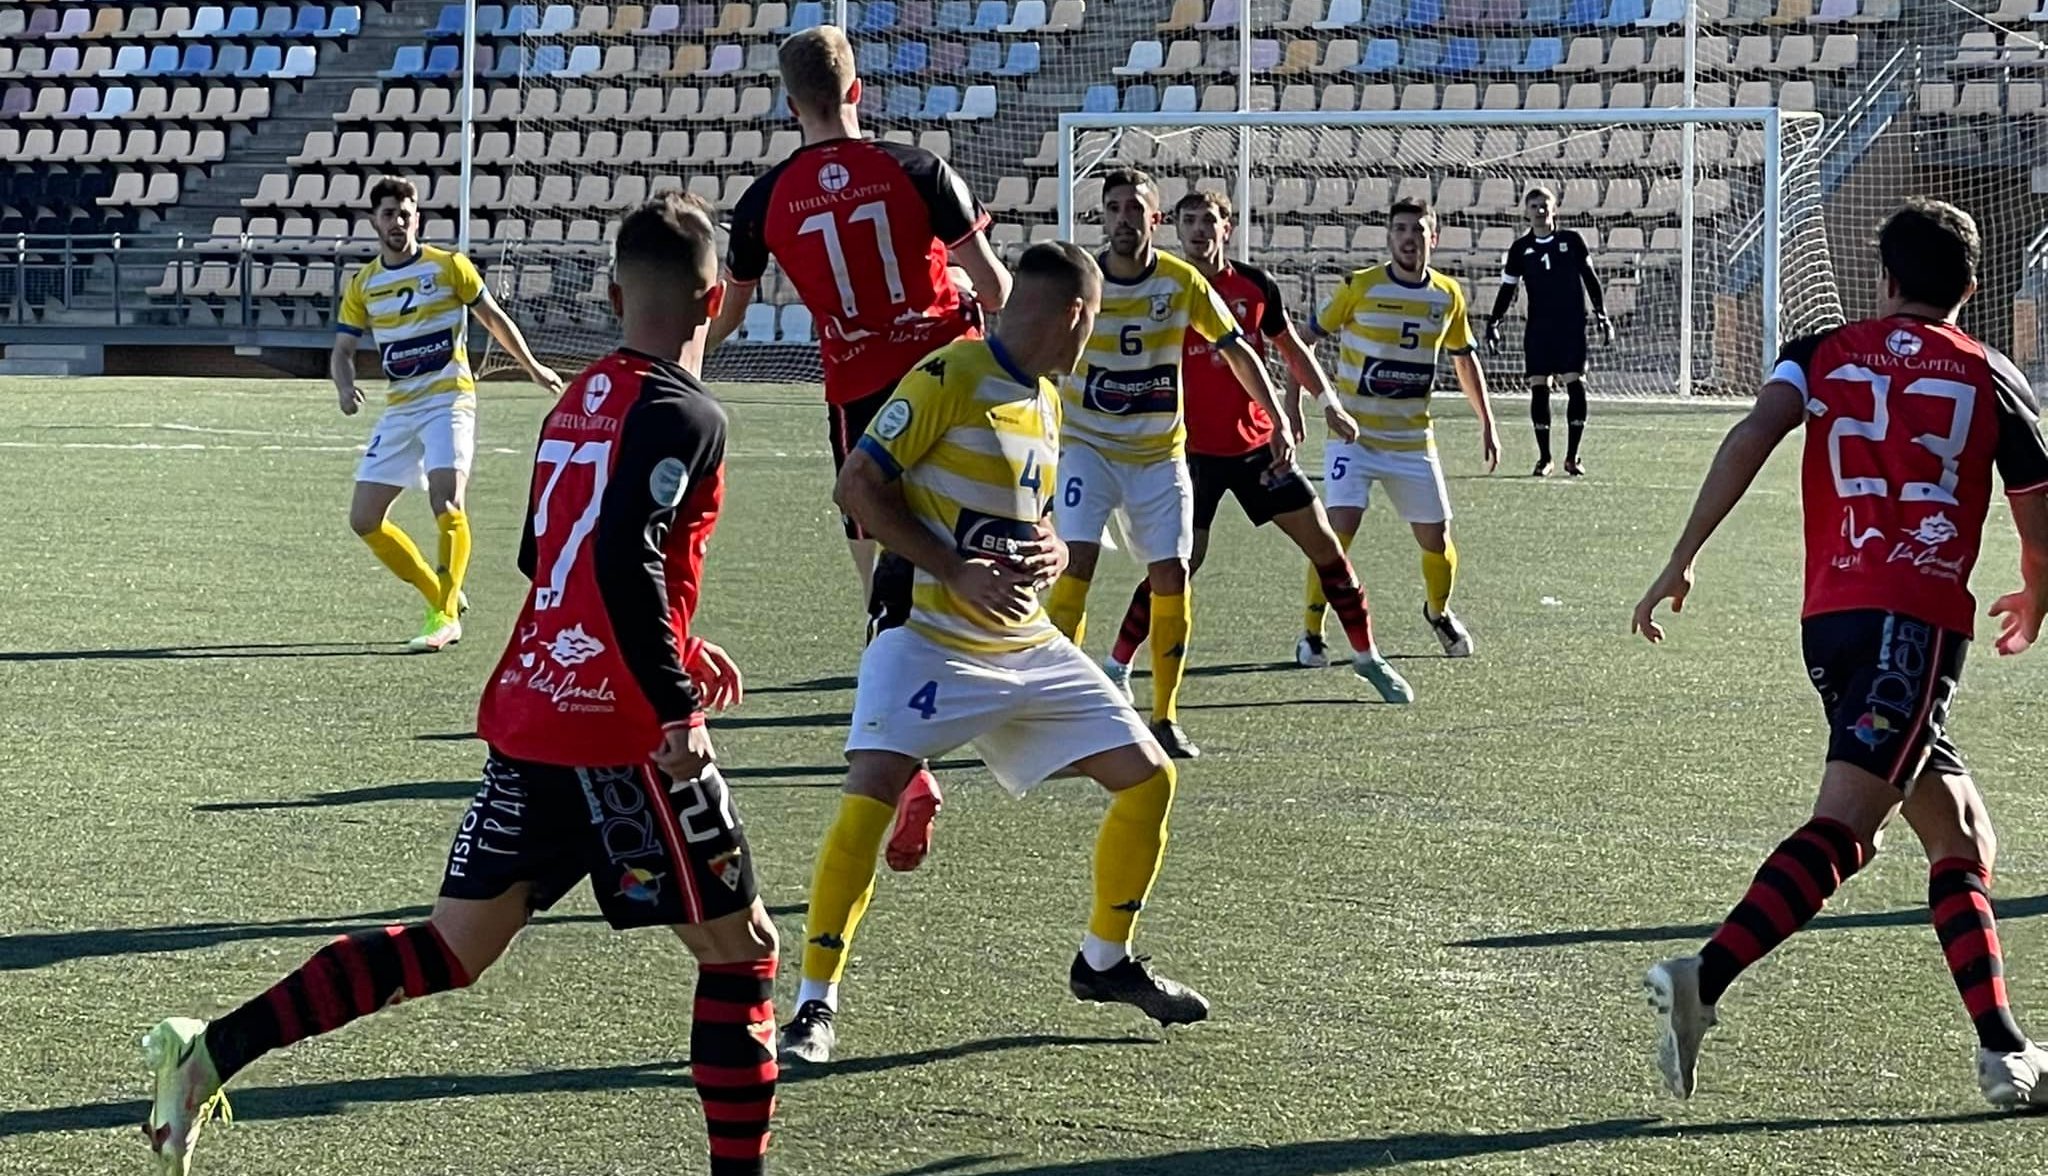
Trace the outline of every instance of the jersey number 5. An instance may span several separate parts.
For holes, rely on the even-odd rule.
[[[1959,476],[1959,458],[1965,448],[1973,418],[1976,389],[1969,383],[1923,376],[1903,387],[1902,395],[1921,395],[1953,402],[1951,422],[1946,434],[1921,434],[1911,440],[1940,459],[1941,471],[1937,482],[1907,481],[1898,490],[1901,502],[1929,501],[1957,505],[1955,493]],[[1891,378],[1852,363],[1832,370],[1827,378],[1870,386],[1874,412],[1869,420],[1838,416],[1829,428],[1828,449],[1831,469],[1838,497],[1887,496],[1891,489],[1883,477],[1844,477],[1840,447],[1845,436],[1883,442],[1890,427],[1889,397]]]
[[[580,444],[568,440],[551,439],[542,441],[537,452],[536,465],[553,467],[533,509],[533,532],[537,541],[545,537],[549,529],[552,500],[566,470],[573,466],[588,465],[593,473],[587,499],[560,547],[545,584],[536,586],[533,599],[536,611],[550,610],[561,603],[569,575],[581,546],[595,526],[609,473],[612,441],[587,441]]]
[[[799,225],[799,234],[819,234],[826,251],[846,318],[855,318],[859,312],[847,258],[836,219],[831,211],[814,214]],[[873,225],[884,278],[892,305],[900,305],[908,301],[895,251],[885,203],[877,201],[858,205],[847,218],[849,224],[866,221]]]

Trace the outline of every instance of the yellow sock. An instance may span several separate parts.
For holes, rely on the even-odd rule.
[[[1049,617],[1058,629],[1077,644],[1082,641],[1085,634],[1085,608],[1090,582],[1070,573],[1062,576],[1053,586],[1045,605]]]
[[[1154,690],[1153,721],[1177,721],[1177,704],[1186,665],[1186,651],[1191,629],[1191,596],[1185,593],[1172,595],[1153,594],[1149,639],[1151,651]]]
[[[362,537],[378,560],[399,578],[419,591],[430,606],[438,606],[442,592],[441,580],[425,562],[417,547],[401,528],[386,519],[375,532]]]
[[[1094,864],[1094,900],[1089,926],[1090,936],[1129,948],[1136,919],[1158,873],[1167,839],[1167,821],[1175,790],[1175,771],[1168,763],[1141,784],[1114,794],[1097,836]]]
[[[1441,614],[1446,610],[1454,587],[1457,565],[1457,550],[1447,538],[1443,553],[1422,550],[1421,563],[1429,607],[1433,614]]]
[[[438,516],[440,572],[440,610],[450,617],[458,615],[460,595],[471,553],[471,530],[465,511],[452,508]]]
[[[1304,632],[1319,637],[1323,634],[1327,603],[1318,569],[1311,563],[1307,568],[1304,619]],[[1348,551],[1356,532],[1338,532],[1337,537],[1343,550]]]
[[[867,796],[842,795],[839,811],[822,844],[813,875],[806,918],[802,973],[804,980],[836,985],[844,973],[846,946],[872,898],[876,857],[896,812],[893,806]]]

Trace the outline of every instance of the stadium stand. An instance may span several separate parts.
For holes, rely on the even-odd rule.
[[[393,170],[419,179],[429,240],[457,237],[461,5],[414,2],[191,4],[0,0],[0,233],[13,243],[0,272],[0,340],[23,341],[32,328],[111,323],[185,331],[184,339],[324,344],[333,294],[349,267],[374,248],[360,202],[368,178]],[[1681,104],[1683,0],[871,0],[848,6],[874,131],[951,157],[997,214],[994,238],[1008,250],[1052,236],[1058,195],[1052,119],[1060,110],[1193,113],[1236,109],[1239,53],[1250,54],[1252,110],[1597,110]],[[727,3],[479,4],[472,236],[493,283],[521,314],[569,332],[602,324],[604,223],[613,209],[672,182],[726,206],[797,141],[775,88],[776,39],[832,17],[832,3],[735,0]],[[2028,190],[2044,104],[2038,0],[1985,0],[1938,14],[1898,0],[1701,0],[1700,104],[1768,105],[1909,127],[1914,149],[1970,190]],[[1495,129],[1405,131],[1376,159],[1350,131],[1291,132],[1255,184],[1253,242],[1287,287],[1311,297],[1338,271],[1378,253],[1386,202],[1395,193],[1429,194],[1443,211],[1445,261],[1485,295],[1501,249],[1514,236],[1518,193],[1499,181],[1443,172],[1438,161],[1488,149],[1557,160],[1568,206],[1617,282],[1615,305],[1626,311],[1635,283],[1677,258],[1677,187],[1637,173],[1677,156],[1676,132],[1619,130],[1562,143],[1552,131]],[[1203,131],[1154,142],[1126,136],[1118,153],[1158,172],[1169,196],[1232,176],[1237,144],[1229,132]],[[772,277],[742,339],[804,345],[816,332],[784,283]],[[1730,199],[1712,166],[1758,150],[1746,136],[1703,131],[1696,201],[1707,216]],[[2048,213],[2027,194],[2003,230],[2031,240]],[[2022,267],[2009,263],[1990,285],[2013,293]],[[1240,3],[1252,4],[1250,41],[1239,44]]]

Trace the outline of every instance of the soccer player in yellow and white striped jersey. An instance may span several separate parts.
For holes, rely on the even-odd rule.
[[[1471,655],[1472,635],[1449,609],[1458,559],[1447,528],[1451,515],[1429,408],[1438,355],[1449,350],[1459,383],[1480,421],[1483,458],[1490,473],[1498,464],[1499,442],[1483,373],[1476,356],[1465,294],[1456,281],[1428,267],[1437,232],[1436,214],[1427,201],[1401,199],[1389,209],[1389,262],[1353,272],[1315,317],[1316,335],[1338,340],[1337,384],[1340,398],[1360,426],[1357,441],[1327,440],[1325,484],[1331,523],[1347,550],[1361,523],[1373,482],[1380,482],[1400,519],[1410,524],[1419,544],[1427,596],[1423,614],[1450,658]],[[1318,575],[1310,569],[1305,616],[1306,636],[1320,639],[1326,601]]]
[[[496,304],[474,265],[463,254],[422,244],[418,238],[417,188],[405,178],[383,177],[369,193],[380,252],[348,280],[335,313],[336,334],[328,366],[343,414],[354,415],[365,399],[355,382],[355,352],[366,331],[374,340],[388,385],[387,404],[358,467],[349,524],[387,568],[421,593],[427,604],[426,620],[410,648],[435,651],[461,640],[462,585],[472,545],[463,499],[474,449],[475,382],[467,354],[468,319],[471,312],[541,388],[559,396],[563,381],[533,356],[518,328]],[[439,570],[428,566],[409,536],[387,518],[391,506],[406,487],[425,486],[439,530]]]
[[[992,337],[948,343],[903,378],[844,465],[834,494],[840,506],[887,549],[918,569],[908,623],[879,633],[863,653],[847,749],[849,768],[840,807],[813,869],[797,1015],[781,1031],[784,1061],[826,1062],[836,1041],[834,1014],[849,941],[872,895],[876,858],[900,795],[920,763],[972,742],[999,783],[1017,795],[1070,767],[1097,780],[1113,795],[1096,846],[1093,913],[1069,975],[1070,990],[1082,1001],[1130,1003],[1163,1024],[1202,1020],[1208,1005],[1200,995],[1151,971],[1129,953],[1133,927],[1162,859],[1174,783],[1172,764],[1125,699],[1095,664],[1049,622],[1038,601],[1038,583],[1060,571],[1065,549],[1041,522],[1055,488],[1060,405],[1049,375],[1074,370],[1102,297],[1100,272],[1084,251],[1068,243],[1044,243],[1025,251],[1015,271],[1015,291]]]
[[[1078,642],[1084,633],[1086,597],[1098,560],[1105,526],[1113,512],[1122,510],[1133,556],[1145,564],[1152,593],[1153,734],[1175,759],[1200,755],[1176,721],[1191,621],[1187,583],[1195,529],[1193,488],[1184,454],[1185,428],[1181,363],[1190,332],[1210,341],[1246,390],[1269,414],[1278,414],[1278,395],[1260,355],[1242,338],[1236,319],[1194,265],[1152,247],[1160,216],[1158,187],[1149,174],[1123,167],[1103,176],[1104,218],[1111,248],[1099,258],[1104,277],[1102,307],[1079,369],[1064,384],[1060,491],[1054,519],[1073,561],[1046,605],[1056,626]],[[1293,466],[1295,441],[1287,430],[1276,430],[1270,445],[1276,469]]]

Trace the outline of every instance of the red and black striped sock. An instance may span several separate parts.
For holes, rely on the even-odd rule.
[[[2002,1054],[2024,1050],[2027,1041],[2009,1010],[2003,974],[2002,956],[1989,891],[1989,873],[1980,861],[1950,857],[1934,864],[1930,869],[1929,902],[1935,927],[1951,972],[1974,1025],[1982,1048]]]
[[[1141,581],[1133,594],[1132,600],[1118,632],[1111,656],[1118,664],[1127,666],[1133,663],[1138,649],[1149,636],[1151,625],[1151,590],[1148,581]]]
[[[764,1173],[779,1069],[773,1045],[776,1028],[772,991],[778,962],[772,957],[745,963],[700,965],[694,1005],[690,1047],[692,1077],[702,1101],[708,1131],[711,1176],[759,1176]]]
[[[262,1054],[335,1029],[403,998],[417,998],[469,985],[471,978],[432,924],[421,923],[362,931],[334,939],[270,989],[210,1024],[206,1032],[207,1049],[223,1082]]]
[[[1779,845],[1759,870],[1746,894],[1700,952],[1702,963],[1700,976],[1701,1000],[1714,1005],[1739,974],[1805,925],[1845,881],[1864,865],[1864,848],[1850,828],[1832,819],[1815,817]]]
[[[1366,597],[1348,557],[1340,555],[1338,562],[1325,566],[1318,566],[1316,570],[1326,598],[1339,617],[1340,623],[1353,650],[1360,653],[1372,648],[1374,643]]]

